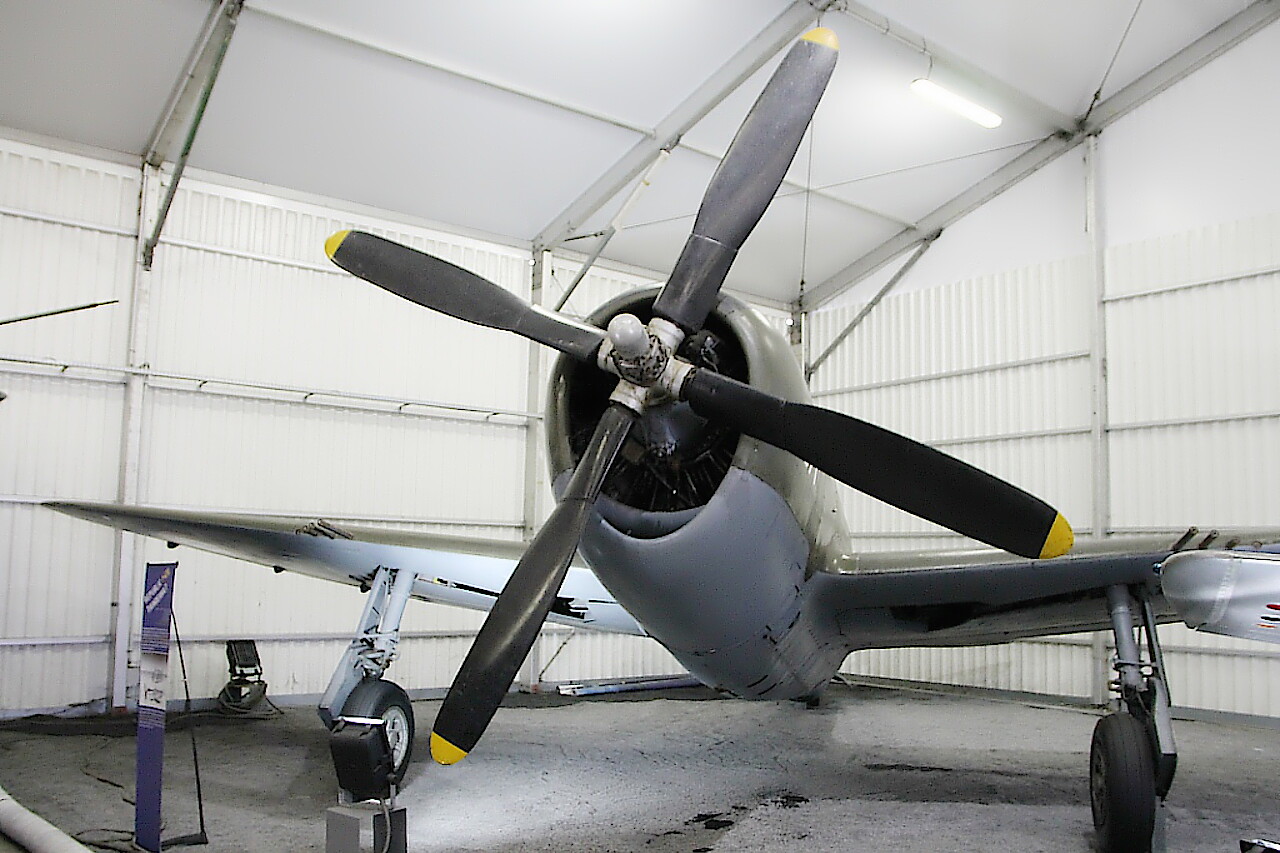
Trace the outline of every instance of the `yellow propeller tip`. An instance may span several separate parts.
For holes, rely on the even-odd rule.
[[[333,233],[325,242],[325,251],[327,256],[332,260],[341,244],[351,232],[350,230],[344,230]]]
[[[467,756],[467,752],[457,747],[433,731],[430,737],[430,748],[433,759],[441,765],[453,765]]]
[[[1040,558],[1045,559],[1060,556],[1070,551],[1074,543],[1074,534],[1069,524],[1062,515],[1058,513],[1056,517],[1042,548]]]
[[[824,27],[820,27],[811,30],[803,36],[803,40],[814,42],[834,50],[839,50],[839,44],[838,39],[833,30]]]

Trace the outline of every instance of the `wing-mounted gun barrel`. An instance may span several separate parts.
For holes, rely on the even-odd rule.
[[[1234,637],[1280,643],[1280,553],[1257,551],[1194,550],[1176,553],[1166,560],[1161,576],[1161,583],[1166,598],[1173,606],[1180,618],[1195,629]]]

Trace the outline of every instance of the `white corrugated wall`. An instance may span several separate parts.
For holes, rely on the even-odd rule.
[[[70,495],[106,499],[115,496],[123,395],[119,376],[63,371],[23,363],[57,356],[73,362],[119,364],[124,360],[129,315],[117,305],[59,318],[0,327],[0,351],[10,360],[0,364],[0,389],[9,394],[0,413],[0,550],[3,557],[0,597],[0,708],[64,707],[105,697],[110,674],[107,640],[112,626],[113,535],[32,505],[41,496]],[[79,304],[128,297],[136,223],[137,171],[80,157],[64,156],[28,146],[4,144],[0,150],[0,313],[5,318]]]
[[[1280,216],[1272,215],[1109,249],[1105,256],[1110,522],[1111,532],[1178,531],[1188,527],[1275,526],[1280,519],[1280,389],[1273,376],[1280,359],[1280,339],[1272,328],[1280,311]],[[1086,536],[1094,513],[1090,316],[1095,303],[1092,267],[1084,257],[887,297],[812,378],[819,402],[921,439],[1023,486],[1057,506]],[[969,649],[918,649],[858,652],[846,662],[847,671],[866,675],[1083,697],[1093,696],[1108,673],[1105,653],[1086,635]],[[1266,644],[1215,637],[1172,625],[1161,630],[1175,702],[1182,707],[1280,717],[1280,652]],[[844,489],[856,549],[881,550],[946,547],[958,537]],[[810,348],[818,353],[855,317],[860,305],[816,311],[809,317]]]
[[[376,231],[466,266],[527,298],[531,283],[529,251],[457,236],[377,215],[189,176],[182,182],[139,307],[137,367],[128,369],[140,177],[136,168],[20,142],[0,139],[0,319],[112,298],[119,304],[0,328],[0,389],[9,395],[0,412],[0,540],[4,557],[0,631],[0,708],[6,714],[81,705],[100,707],[112,693],[117,538],[112,532],[36,506],[52,498],[111,501],[128,494],[145,504],[286,514],[518,540],[527,528],[524,500],[526,432],[541,410],[542,385],[528,398],[528,346],[518,339],[421,310],[335,269],[323,255],[323,240],[336,229],[354,227]],[[193,696],[212,697],[226,680],[225,638],[256,637],[273,695],[321,693],[364,603],[355,591],[144,539],[132,562],[180,560],[175,605]],[[417,603],[407,612],[402,653],[390,674],[410,689],[446,687],[483,615]],[[653,641],[553,631],[538,646],[548,680],[670,673],[679,666]],[[597,271],[583,282],[584,307],[645,280],[632,274]],[[126,377],[141,377],[135,451],[126,449]],[[546,490],[539,438],[538,487]]]
[[[195,175],[185,180],[148,281],[136,371],[128,371],[140,175],[136,167],[0,140],[0,318],[115,297],[121,304],[0,329],[0,496],[0,710],[55,708],[102,701],[111,689],[117,539],[111,532],[34,506],[52,497],[114,500],[126,485],[140,501],[166,505],[321,515],[329,519],[518,539],[549,510],[543,463],[526,466],[528,418],[542,403],[527,396],[529,347],[519,340],[420,311],[332,269],[320,248],[330,231],[352,225],[385,233],[478,270],[521,296],[530,294],[529,253],[337,206]],[[1106,250],[1106,314],[1109,365],[1110,529],[1120,531],[1276,523],[1280,516],[1280,390],[1269,374],[1279,347],[1271,331],[1280,261],[1280,216],[1260,215],[1244,221],[1150,237]],[[818,401],[931,442],[1049,498],[1087,535],[1093,510],[1089,319],[1093,309],[1092,263],[1075,245],[1057,261],[984,274],[885,300],[813,379]],[[210,696],[226,678],[221,641],[229,636],[257,636],[275,695],[320,692],[363,600],[349,590],[150,541],[134,560],[180,558],[178,606],[195,696]],[[1106,653],[1088,636],[977,649],[859,653],[849,666],[870,674],[1082,696],[1095,691]],[[1280,716],[1280,663],[1270,647],[1167,628],[1164,632],[1176,701],[1184,706]],[[672,672],[676,664],[652,642],[554,630],[538,644],[537,669],[550,680]],[[464,611],[415,605],[394,675],[412,689],[446,685],[481,617]],[[950,535],[849,492],[844,498],[858,549],[946,546]],[[610,295],[649,280],[642,274],[596,270],[569,304],[570,313],[586,313]],[[135,469],[123,465],[127,375],[142,376]],[[807,319],[810,352],[818,352],[857,311],[853,306],[820,311]],[[555,304],[578,262],[557,256],[544,283],[543,304]],[[486,352],[478,369],[446,355],[470,349]],[[1054,188],[1083,182],[1056,163]],[[531,509],[522,496],[531,469],[539,498]],[[1107,131],[1115,151],[1126,122]],[[771,310],[769,320],[782,329],[789,315]],[[544,377],[551,358],[543,353],[534,373]]]

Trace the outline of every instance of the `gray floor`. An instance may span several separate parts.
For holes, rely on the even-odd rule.
[[[1091,851],[1085,759],[1095,716],[1087,710],[976,697],[864,686],[832,688],[823,708],[722,699],[700,689],[597,700],[512,696],[473,755],[452,769],[431,764],[422,739],[400,802],[407,807],[411,851],[853,851],[916,850]],[[230,721],[207,715],[189,720],[198,737],[210,848],[217,851],[323,851],[325,809],[335,801],[326,735],[311,710],[289,708],[283,716],[266,721]],[[29,808],[84,840],[125,839],[132,824],[133,739],[128,720],[73,722],[32,721],[0,727],[0,784]],[[1280,838],[1275,769],[1280,766],[1280,731],[1186,721],[1178,723],[1181,769],[1165,810],[1169,851],[1237,851],[1240,837]],[[166,838],[197,828],[189,733],[171,717],[165,784]],[[414,704],[420,732],[425,735],[439,703]]]

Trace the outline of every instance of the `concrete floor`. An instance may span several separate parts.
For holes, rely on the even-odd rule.
[[[399,804],[407,807],[412,851],[850,851],[919,850],[1092,851],[1086,770],[1088,745],[1096,716],[1089,710],[914,690],[833,686],[823,707],[812,711],[794,703],[756,703],[722,698],[698,689],[587,699],[512,695],[471,757],[453,768],[437,767],[426,756],[425,737],[439,702],[414,703],[421,739]],[[335,788],[325,732],[310,709],[290,708],[281,717],[260,721],[226,720],[208,714],[170,723],[165,784],[166,838],[193,832],[197,827],[189,730],[194,725],[199,747],[211,851],[323,851],[325,809],[334,803]],[[134,743],[129,720],[36,721],[0,725],[0,785],[29,808],[85,841],[106,842],[101,849],[129,849]],[[1236,851],[1240,837],[1280,838],[1280,810],[1275,781],[1280,759],[1280,731],[1184,721],[1176,725],[1181,754],[1179,775],[1165,809],[1168,851]]]

